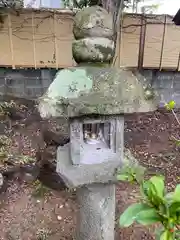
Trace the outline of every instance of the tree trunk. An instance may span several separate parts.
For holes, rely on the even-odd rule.
[[[124,0],[101,0],[102,7],[108,11],[108,12],[112,14],[113,18],[114,37],[115,48],[114,49],[114,57],[115,55],[117,39],[117,35],[119,34],[117,34],[120,28],[121,13],[123,9],[123,6]]]
[[[107,10],[107,11],[113,15],[114,22],[115,20],[116,22],[117,16],[119,12],[120,7],[124,1],[125,0],[101,0],[102,6],[103,8]]]

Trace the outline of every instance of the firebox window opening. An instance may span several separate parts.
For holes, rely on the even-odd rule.
[[[95,144],[99,145],[99,144],[104,147],[110,149],[110,127],[111,127],[110,123],[106,122],[104,123],[91,123],[83,124],[83,139],[86,144]]]

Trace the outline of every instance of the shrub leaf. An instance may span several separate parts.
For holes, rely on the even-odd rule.
[[[132,205],[127,208],[120,217],[119,221],[119,225],[122,227],[128,227],[133,224],[134,220],[135,222],[136,217],[139,212],[150,208],[149,207],[147,204],[138,203],[136,203]]]
[[[155,209],[149,207],[149,209],[145,210],[139,212],[139,214],[137,214],[136,221],[140,224],[144,225],[148,225],[156,223],[160,221],[161,220],[159,215],[157,213]]]

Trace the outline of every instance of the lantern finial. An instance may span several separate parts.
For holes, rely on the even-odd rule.
[[[75,60],[78,64],[83,63],[108,63],[112,60],[113,56],[114,49],[113,32],[113,25],[112,16],[104,9],[98,6],[91,6],[93,7],[85,8],[77,13],[74,21],[73,32],[75,39],[73,42],[72,48],[73,56]]]

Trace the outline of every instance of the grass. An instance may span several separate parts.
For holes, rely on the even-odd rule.
[[[47,240],[51,232],[47,229],[43,228],[42,229],[38,229],[37,233],[36,234],[37,240]]]
[[[45,186],[38,180],[36,180],[33,184],[34,189],[32,193],[32,196],[36,198],[42,198],[50,194],[50,189]]]
[[[9,146],[10,146],[12,142],[10,138],[5,135],[0,135],[0,163],[3,164],[4,164],[8,157],[9,150]]]

